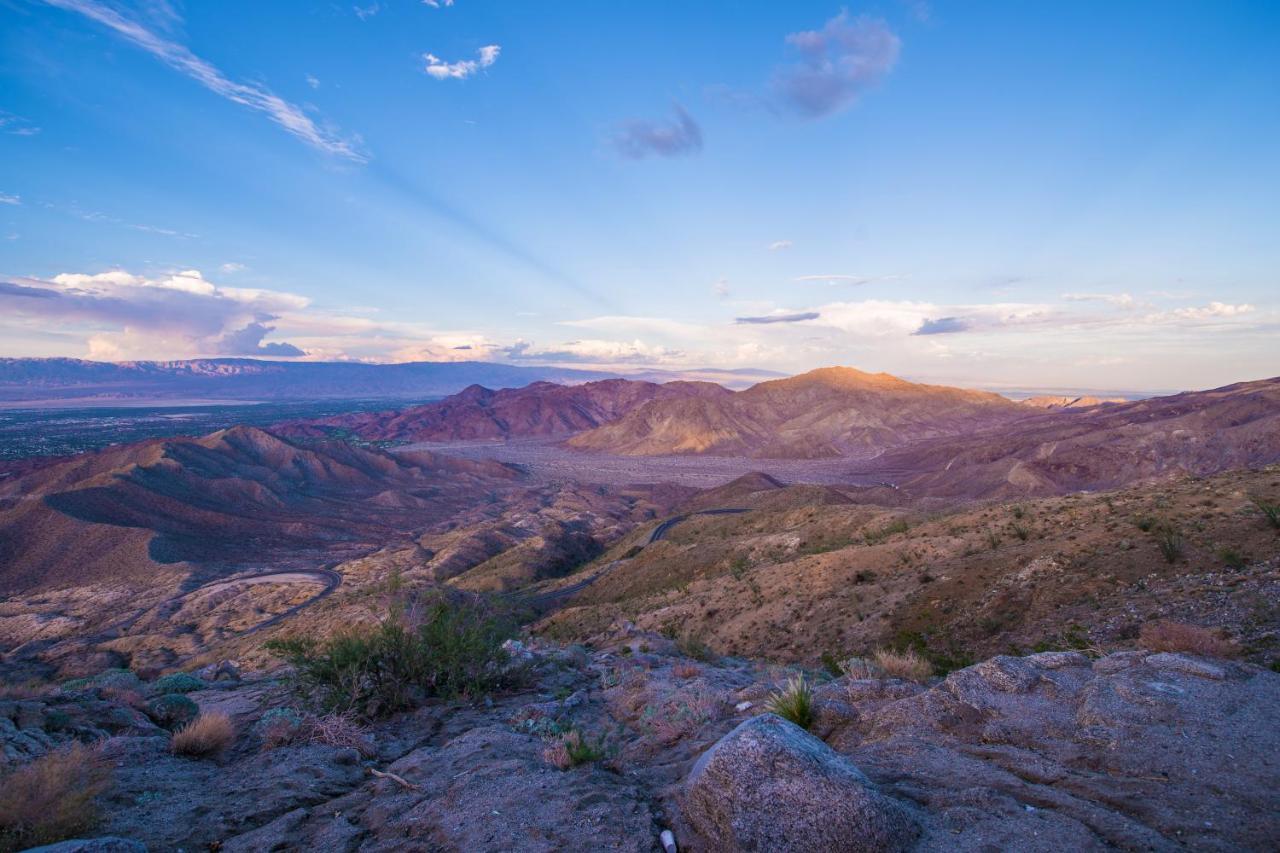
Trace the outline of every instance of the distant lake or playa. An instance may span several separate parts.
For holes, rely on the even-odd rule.
[[[264,427],[287,420],[324,417],[354,411],[373,411],[404,407],[429,400],[411,401],[399,400],[345,400],[265,402],[260,403],[168,400],[138,401],[107,401],[71,408],[44,407],[38,404],[0,410],[0,461],[40,456],[63,456],[102,448],[110,445],[171,436],[197,436],[239,424]]]

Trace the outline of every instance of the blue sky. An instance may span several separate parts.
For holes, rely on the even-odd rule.
[[[922,379],[997,388],[1183,389],[1280,374],[1280,8],[1272,3],[896,2],[849,4],[418,2],[166,2],[162,0],[0,0],[0,355],[64,355],[108,359],[240,355],[318,359],[418,360],[471,359],[610,367],[759,367],[789,372],[840,363]]]

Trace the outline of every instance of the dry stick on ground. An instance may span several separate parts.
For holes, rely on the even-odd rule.
[[[421,790],[420,786],[409,782],[403,778],[393,773],[380,771],[373,768],[369,768],[369,772],[374,776],[380,778],[387,778],[397,783],[408,790],[417,791]]]

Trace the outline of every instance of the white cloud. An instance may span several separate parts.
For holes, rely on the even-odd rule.
[[[156,33],[123,15],[115,9],[96,0],[43,0],[50,5],[81,14],[101,24],[222,97],[265,115],[288,132],[321,151],[358,162],[365,162],[367,158],[354,144],[321,127],[299,107],[283,99],[261,86],[237,82],[228,78],[216,67],[192,53],[186,46]]]
[[[731,292],[728,280],[722,278],[713,284],[712,288],[713,292],[718,298],[723,299],[728,298]]]
[[[82,334],[91,354],[115,353],[115,357],[143,357],[224,354],[249,354],[292,357],[303,353],[292,344],[262,342],[276,327],[267,325],[284,313],[304,310],[310,302],[304,297],[286,292],[222,287],[208,280],[198,270],[183,270],[152,277],[115,270],[95,274],[63,273],[48,280],[23,279],[0,283],[0,316],[33,319],[47,326],[58,326]]]
[[[792,240],[778,240],[769,244],[768,249],[771,251],[778,251],[792,248],[793,244]]]
[[[1212,301],[1207,306],[1175,309],[1167,314],[1175,318],[1187,320],[1204,320],[1239,317],[1254,311],[1254,306],[1247,304],[1227,304],[1217,301]]]
[[[228,262],[222,264],[219,268],[222,273],[229,274],[233,274],[244,270],[246,268],[244,264],[236,262]]]
[[[353,11],[358,18],[363,21],[376,15],[380,10],[380,4],[375,2],[365,7],[357,6],[353,6]]]
[[[1131,309],[1147,306],[1127,293],[1114,294],[1098,293],[1064,293],[1061,298],[1068,301],[1095,301],[1104,302],[1122,308]]]
[[[21,201],[20,196],[8,194],[0,191],[0,204],[15,205],[20,205]]]
[[[423,5],[433,8],[450,7],[454,5],[454,0],[422,0]]]
[[[304,79],[309,86],[313,89],[318,89],[321,85],[321,81],[313,75],[307,74]]]
[[[454,79],[466,79],[481,70],[492,66],[498,59],[501,49],[498,44],[482,46],[477,52],[477,60],[460,60],[456,62],[448,63],[431,53],[427,53],[422,56],[426,62],[425,72],[437,80]]]

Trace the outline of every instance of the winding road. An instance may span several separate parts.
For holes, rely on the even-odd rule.
[[[570,585],[534,595],[513,594],[509,599],[513,604],[531,608],[539,612],[545,612],[560,606],[577,594],[635,556],[634,552],[629,556],[611,561],[587,578]],[[656,526],[645,541],[646,546],[664,539],[671,529],[678,524],[694,516],[739,514],[749,511],[749,508],[734,507],[702,510],[677,515],[665,520]]]

